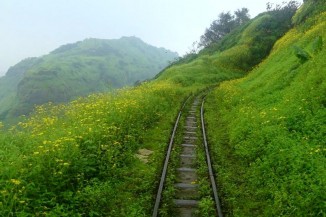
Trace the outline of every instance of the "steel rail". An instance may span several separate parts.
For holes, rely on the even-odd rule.
[[[171,153],[175,135],[179,122],[182,112],[187,102],[190,97],[188,97],[183,104],[179,112],[174,126],[170,140],[167,153],[164,164],[162,173],[158,190],[154,207],[152,217],[156,217],[158,216],[158,212],[161,200],[162,194],[163,189],[167,171],[168,164]]]
[[[217,189],[214,175],[211,163],[211,159],[210,158],[208,145],[206,135],[204,119],[204,108],[205,96],[202,100],[201,111],[201,121],[202,129],[203,139],[205,150],[207,163],[209,174],[210,179],[212,187],[214,199],[215,201],[218,217],[223,217],[223,213],[222,212],[220,203],[219,198],[217,193]]]

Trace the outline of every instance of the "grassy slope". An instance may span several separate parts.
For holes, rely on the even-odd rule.
[[[237,67],[238,62],[244,59],[243,66],[251,66],[247,55],[253,53],[248,43],[250,35],[244,37],[242,32],[258,21],[254,20],[248,26],[238,32],[241,36],[234,34],[233,38],[227,39],[229,45],[216,53],[203,53],[197,56],[194,61],[185,61],[167,69],[154,81],[129,90],[123,90],[115,94],[102,94],[80,99],[63,106],[42,106],[32,117],[25,120],[9,132],[1,132],[0,122],[0,143],[3,144],[0,150],[0,197],[1,215],[6,215],[10,212],[20,215],[76,216],[80,215],[93,216],[146,216],[150,215],[162,160],[175,114],[181,101],[191,92],[223,80],[243,76],[247,70]],[[224,167],[215,167],[221,175],[225,172],[220,181],[223,185],[224,208],[228,208],[228,213],[240,216],[264,215],[271,216],[270,206],[263,207],[266,197],[255,197],[255,192],[260,195],[265,195],[264,189],[265,179],[272,186],[273,182],[260,170],[256,170],[256,178],[244,161],[250,154],[252,147],[242,149],[234,153],[235,148],[229,145],[229,132],[235,135],[239,132],[245,139],[248,131],[242,131],[241,126],[249,126],[249,131],[255,122],[248,118],[243,120],[239,119],[239,102],[242,98],[242,92],[248,95],[264,85],[253,77],[255,72],[244,80],[252,81],[250,85],[241,84],[242,80],[224,84],[208,98],[209,135],[215,152],[215,162]],[[154,151],[148,164],[141,163],[134,154],[140,148],[147,148]],[[282,191],[277,191],[279,209],[275,209],[275,213],[287,214],[285,202],[290,197]],[[246,185],[257,179],[261,185],[254,189]],[[273,110],[268,110],[265,117],[273,118]],[[238,60],[227,64],[233,53]],[[245,207],[238,198],[249,200]],[[225,87],[230,86],[230,93],[221,91]],[[272,96],[272,88],[269,100],[276,100],[277,96]],[[315,149],[310,152],[319,154],[322,149]],[[291,61],[297,62],[292,52],[290,56]],[[240,122],[232,122],[233,117],[237,117]],[[274,57],[277,57],[277,48],[274,48]],[[299,63],[297,70],[311,62],[307,62],[302,67]],[[262,70],[266,60],[257,70]],[[261,137],[259,141],[263,141],[263,135],[256,131]],[[266,109],[270,108],[266,102],[258,105],[267,105]],[[267,164],[256,164],[260,166],[272,166]],[[278,73],[270,71],[276,78]],[[312,198],[305,196],[304,202]],[[274,122],[266,119],[266,124]],[[275,125],[275,130],[283,130]],[[264,97],[266,93],[261,93],[260,98]],[[283,151],[292,150],[291,146]],[[234,40],[243,37],[243,41]],[[244,111],[251,112],[251,107]],[[311,123],[312,129],[317,124]],[[285,58],[278,57],[280,62]],[[317,59],[322,57],[316,53]],[[246,44],[246,49],[240,49]],[[231,53],[228,49],[234,47]],[[163,114],[169,117],[163,119]],[[243,141],[231,140],[237,143]],[[307,165],[308,171],[312,168]],[[294,157],[296,161],[302,160]],[[317,185],[316,192],[320,190]],[[256,98],[253,102],[260,101]]]
[[[46,105],[39,107],[31,117],[15,126],[5,133],[1,129],[0,123],[0,142],[1,146],[0,157],[0,216],[8,216],[11,211],[19,216],[39,215],[62,216],[76,216],[80,215],[95,216],[146,216],[151,210],[150,206],[156,185],[156,176],[160,170],[171,125],[178,108],[178,104],[183,101],[186,92],[178,90],[175,85],[163,82],[152,84],[144,84],[140,87],[119,91],[115,93],[94,95],[74,101],[66,105]],[[144,164],[137,159],[134,154],[139,148],[146,148],[155,152],[151,158],[150,163]]]
[[[48,55],[38,58],[38,62],[29,68],[21,75],[19,81],[13,84],[7,82],[9,75],[0,79],[2,90],[9,86],[13,91],[4,91],[0,99],[1,107],[5,107],[2,102],[6,101],[6,110],[10,110],[8,114],[14,117],[29,113],[34,106],[49,102],[67,102],[80,96],[86,96],[91,93],[106,91],[129,85],[133,85],[136,81],[148,79],[152,77],[165,67],[168,63],[176,57],[176,54],[161,48],[157,48],[149,45],[134,37],[125,37],[115,40],[87,39],[81,42],[65,45],[55,50]],[[13,98],[11,93],[16,93]]]
[[[289,22],[286,18],[278,19],[279,14],[276,12],[265,12],[253,19],[245,25],[237,29],[232,32],[220,42],[204,49],[198,54],[191,54],[177,62],[158,75],[156,80],[166,80],[186,86],[201,87],[218,83],[225,80],[243,76],[268,55],[275,41],[287,31],[289,27],[284,25]]]
[[[310,19],[290,31],[276,43],[270,56],[254,70],[244,78],[224,83],[209,96],[207,104],[208,131],[211,145],[214,152],[214,160],[224,208],[227,216],[325,216],[325,184],[326,178],[325,163],[326,111],[325,107],[326,91],[326,77],[325,68],[326,12]],[[311,54],[311,58],[304,63],[300,62],[296,56],[294,46],[298,46]],[[320,37],[324,40],[324,45],[317,50]]]

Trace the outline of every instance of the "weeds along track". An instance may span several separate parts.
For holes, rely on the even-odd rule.
[[[165,160],[155,202],[152,216],[180,216],[184,217],[195,216],[215,216],[222,217],[222,213],[219,200],[217,193],[216,185],[211,163],[208,146],[205,133],[204,112],[204,98],[202,94],[192,98],[188,98],[180,110],[173,129]]]

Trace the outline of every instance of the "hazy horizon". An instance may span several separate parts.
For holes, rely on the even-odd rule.
[[[267,2],[279,4],[284,0],[264,0],[259,2],[252,0],[245,1],[231,0],[225,2],[218,0],[207,0],[190,2],[185,0],[159,0],[155,1],[141,0],[137,2],[129,0],[111,1],[99,0],[95,2],[88,0],[72,1],[56,0],[58,1],[40,0],[21,1],[17,0],[4,0],[0,9],[0,26],[6,33],[1,36],[0,45],[1,49],[0,56],[0,76],[4,75],[11,66],[28,57],[38,57],[46,54],[60,46],[65,44],[83,40],[87,38],[116,39],[125,36],[135,36],[147,43],[157,47],[163,47],[182,55],[189,51],[193,42],[198,40],[212,21],[216,19],[221,12],[233,11],[244,7],[248,8],[252,18],[265,11]]]

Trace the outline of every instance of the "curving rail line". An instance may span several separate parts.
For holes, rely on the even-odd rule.
[[[182,113],[185,109],[186,103],[190,97],[189,96],[183,104],[179,112],[173,129],[168,148],[163,168],[161,177],[160,182],[157,193],[154,207],[152,217],[157,217],[159,214],[159,210],[161,202],[162,197],[162,193],[164,189],[164,185],[167,173],[168,166],[170,157],[174,143],[174,138],[176,134]],[[203,147],[205,150],[207,168],[211,185],[213,196],[215,202],[216,216],[223,217],[223,216],[219,199],[212,167],[206,135],[204,117],[204,105],[205,97],[202,98],[200,113],[201,129],[203,140]],[[179,216],[191,216],[192,211],[187,211],[187,209],[192,209],[191,207],[197,206],[198,202],[195,200],[175,200],[180,206],[185,205],[185,211]],[[195,109],[198,103],[200,96],[197,96],[192,106]],[[187,119],[195,119],[195,111],[192,111],[191,115],[188,116]],[[194,169],[186,168],[178,168],[179,171],[191,171]],[[194,136],[186,136],[183,138],[189,138],[198,139]],[[193,145],[187,144],[181,144],[184,146],[189,147]],[[194,135],[196,132],[186,132],[186,133]],[[183,154],[182,157],[190,157],[192,156]],[[185,183],[184,186],[188,186]],[[187,208],[187,204],[189,207],[191,208]],[[195,126],[191,128],[196,128]]]

